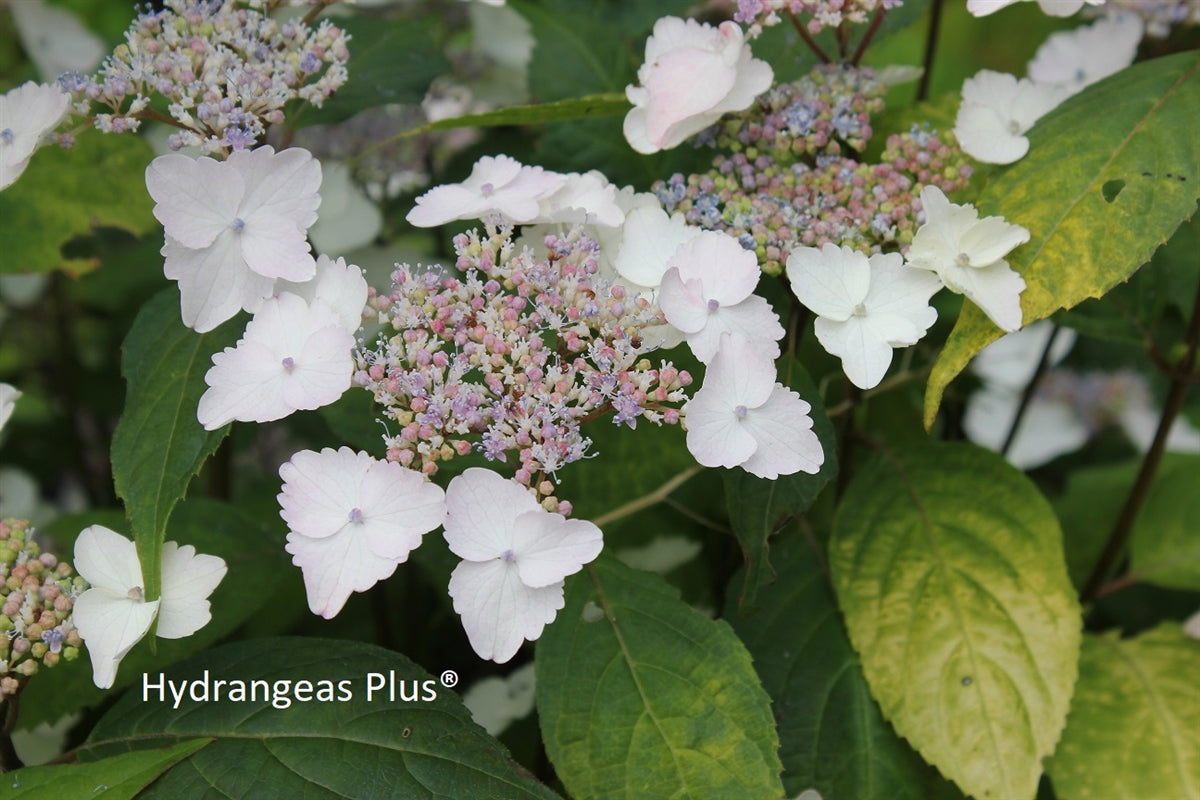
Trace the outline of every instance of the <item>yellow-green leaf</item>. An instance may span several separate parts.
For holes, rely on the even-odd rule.
[[[1200,53],[1192,51],[1135,65],[1069,99],[1030,131],[1030,155],[988,182],[977,203],[981,214],[1001,216],[1030,230],[1031,240],[1010,253],[1009,262],[1027,280],[1021,301],[1025,325],[1104,293],[1133,274],[1195,209],[1200,193],[1200,138],[1194,134],[1200,101]],[[930,377],[925,398],[925,423],[928,428],[936,416],[944,390],[978,352],[1003,334],[977,307],[967,303]]]
[[[1084,637],[1078,681],[1067,724],[1057,753],[1047,766],[1057,797],[1063,800],[1151,800],[1198,800],[1200,793],[1200,642],[1184,636],[1178,623],[1165,623],[1133,639],[1121,639],[1117,632]]]
[[[875,458],[854,477],[838,509],[828,556],[838,599],[872,694],[893,726],[925,758],[966,793],[991,800],[1033,800],[1045,757],[1052,753],[1063,727],[1076,674],[1080,637],[1080,610],[1066,572],[1058,523],[1047,501],[1026,477],[995,454],[972,445],[955,443],[911,447]]]

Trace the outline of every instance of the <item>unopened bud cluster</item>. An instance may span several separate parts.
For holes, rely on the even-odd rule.
[[[677,424],[691,377],[665,361],[654,367],[646,356],[656,329],[666,324],[660,309],[647,299],[634,297],[598,273],[599,245],[576,228],[565,236],[546,236],[544,257],[514,245],[511,228],[488,225],[484,234],[474,231],[454,237],[457,275],[438,267],[397,266],[389,294],[372,293],[369,302],[386,328],[376,348],[359,352],[355,383],[371,391],[387,417],[401,427],[385,437],[388,459],[433,475],[440,462],[478,449],[488,460],[506,462],[515,455],[517,481],[535,489],[547,507],[566,514],[570,505],[553,500],[551,477],[564,465],[588,456],[591,442],[579,429],[586,420],[612,413],[614,423],[635,427],[640,419],[656,424]]]
[[[0,519],[0,634],[0,699],[16,693],[24,680],[36,673],[41,666],[52,667],[61,659],[72,660],[78,656],[82,641],[73,623],[71,615],[75,600],[86,587],[84,580],[75,574],[68,563],[59,561],[53,554],[40,552],[38,544],[32,540],[32,530],[25,520]]]
[[[810,32],[815,34],[827,27],[839,27],[843,22],[860,24],[867,22],[878,9],[887,10],[901,6],[903,0],[738,0],[734,19],[748,26],[748,36],[757,36],[763,28],[772,26],[782,21],[782,15],[792,16],[802,21]]]
[[[110,110],[93,116],[95,128],[115,133],[137,130],[155,94],[166,99],[169,114],[182,128],[169,139],[173,148],[198,145],[207,153],[245,149],[261,142],[267,125],[284,121],[283,105],[296,99],[319,106],[347,79],[348,35],[325,19],[314,29],[300,21],[278,22],[256,9],[243,7],[235,0],[166,0],[163,11],[141,11],[125,36],[126,41],[107,58],[95,76],[63,75],[59,83],[76,97],[75,112],[87,116],[100,106]]]
[[[890,135],[878,163],[863,162],[858,155],[871,136],[870,115],[882,110],[881,89],[868,69],[823,65],[796,84],[771,90],[759,105],[719,126],[711,142],[732,152],[717,156],[708,172],[686,176],[678,173],[652,187],[669,212],[683,212],[689,224],[728,233],[757,254],[764,272],[778,275],[792,250],[799,246],[818,247],[830,242],[870,254],[907,248],[918,226],[915,203],[925,185],[934,185],[949,193],[965,186],[972,170],[952,136],[914,126],[908,133]]]

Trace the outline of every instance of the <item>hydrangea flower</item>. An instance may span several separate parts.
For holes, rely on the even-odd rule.
[[[737,332],[752,340],[774,359],[779,353],[777,342],[786,333],[767,301],[753,292],[761,273],[754,253],[746,250],[733,238],[719,232],[704,232],[677,248],[662,279],[659,303],[668,322],[685,334],[689,346],[700,361],[708,363],[716,353],[722,333]]]
[[[310,609],[328,620],[338,614],[352,592],[364,592],[380,580],[387,579],[421,542],[424,534],[442,525],[446,512],[443,490],[417,472],[342,446],[339,450],[299,451],[280,467],[279,473],[284,482],[278,498],[282,517],[289,526],[286,549],[302,570]]]
[[[563,188],[567,182],[567,176],[534,166],[527,166],[506,155],[481,157],[474,166],[469,177],[461,183],[437,186],[420,196],[406,218],[412,224],[419,227],[433,227],[457,220],[474,220],[496,215],[511,223],[520,224],[536,221],[541,210],[541,202]]]
[[[287,292],[299,296],[311,305],[319,301],[324,302],[335,314],[346,331],[353,334],[360,328],[369,293],[369,289],[360,267],[346,263],[343,258],[332,259],[322,254],[316,261],[316,274],[312,280],[301,283],[280,280],[276,284],[276,294]]]
[[[224,577],[228,567],[221,558],[197,553],[193,546],[167,542],[163,546],[161,567],[162,591],[160,599],[149,601],[145,598],[142,571],[134,542],[103,526],[93,525],[83,530],[75,542],[75,570],[92,586],[76,600],[73,614],[75,625],[91,656],[94,682],[101,689],[112,687],[120,661],[146,633],[157,615],[157,636],[173,640],[187,637],[206,625],[211,618],[209,596]]]
[[[1103,5],[1106,0],[1037,0],[1043,12],[1049,16],[1064,17],[1071,16],[1081,9],[1085,3],[1089,5]],[[1020,0],[968,0],[967,6],[968,12],[977,17],[990,15]]]
[[[703,229],[697,226],[688,225],[682,214],[668,215],[655,200],[654,205],[645,205],[629,211],[621,231],[621,237],[613,263],[619,282],[631,291],[648,294],[660,286],[669,263],[679,247],[703,233]]]
[[[907,256],[908,266],[934,271],[951,291],[963,294],[980,307],[995,324],[1009,333],[1021,327],[1022,319],[1020,296],[1026,285],[1024,279],[1003,259],[1013,248],[1029,240],[1030,231],[996,216],[980,218],[974,206],[951,204],[943,192],[935,186],[926,186],[920,194],[926,221],[915,235]]]
[[[447,517],[444,536],[452,552],[464,559],[452,573],[448,590],[474,650],[482,658],[505,664],[526,640],[536,640],[564,605],[564,579],[598,556],[603,544],[601,530],[589,521],[564,518],[541,507],[528,490],[490,470],[471,468],[452,480],[446,492]]]
[[[932,273],[905,266],[899,253],[867,255],[828,243],[820,249],[804,247],[793,251],[787,262],[787,273],[794,295],[817,316],[813,326],[818,340],[827,351],[841,359],[844,372],[855,386],[869,390],[881,381],[891,363],[893,348],[915,344],[936,320],[937,314],[928,301],[942,286],[940,279]]]
[[[354,364],[352,352],[356,341],[342,320],[324,301],[317,300],[310,304],[297,295],[285,292],[264,303],[247,326],[236,347],[212,355],[213,366],[204,377],[209,388],[199,400],[197,418],[207,430],[214,430],[232,421],[267,422],[283,418],[298,410],[311,410],[333,403],[350,387]]]
[[[1013,75],[983,69],[964,83],[962,91],[963,101],[957,114],[954,132],[963,150],[976,159],[987,163],[1008,164],[1017,161],[1028,152],[1029,142],[1024,135],[1036,122],[1070,94],[1064,87],[1034,82],[1028,79],[1017,80]]]
[[[724,334],[716,355],[708,366],[702,387],[685,407],[688,449],[701,465],[730,468],[738,466],[758,477],[772,479],[801,471],[816,475],[824,461],[823,447],[812,429],[811,407],[795,392],[777,383],[773,359],[760,346],[743,336]]]
[[[314,276],[315,266],[305,231],[316,220],[321,180],[321,165],[305,150],[294,148],[277,153],[270,146],[231,153],[224,163],[205,157],[194,159],[176,153],[158,157],[146,169],[146,186],[156,203],[153,214],[163,224],[166,236],[164,274],[179,283],[183,323],[201,333],[212,329],[243,309],[253,313],[273,292],[276,278],[304,282]]]
[[[0,430],[2,430],[14,411],[16,400],[20,398],[22,393],[10,384],[4,383],[0,383]]]
[[[565,181],[559,189],[540,200],[538,214],[531,222],[553,224],[559,223],[586,224],[608,227],[619,227],[625,222],[625,213],[617,202],[617,188],[599,171],[593,170],[586,173],[568,173],[564,175]]]
[[[353,179],[350,169],[340,162],[324,162],[322,170],[322,181],[319,192],[320,196],[319,217],[309,230],[309,235],[318,253],[332,253],[345,252],[371,244],[382,230],[384,217],[378,208]]]
[[[55,128],[67,113],[71,97],[55,86],[40,85],[30,81],[9,91],[0,97],[0,191],[12,184],[22,174],[43,137]]]
[[[42,0],[24,0],[8,5],[23,49],[37,68],[40,77],[47,81],[55,81],[62,73],[72,71],[87,72],[99,65],[107,50],[104,42],[84,25],[78,16],[67,9],[56,5],[48,5]]]
[[[631,146],[639,152],[648,154],[675,147],[715,122],[725,113],[747,109],[755,97],[769,88],[774,76],[771,68],[766,62],[753,58],[740,26],[728,20],[715,27],[689,19],[663,17],[657,21],[646,43],[644,64],[638,70],[639,85],[628,85],[625,93],[634,107],[624,119],[624,133]]]
[[[1052,34],[1040,47],[1028,66],[1028,76],[1036,82],[1061,86],[1071,95],[1132,64],[1145,29],[1144,21],[1137,14],[1127,13],[1108,16],[1090,25]]]

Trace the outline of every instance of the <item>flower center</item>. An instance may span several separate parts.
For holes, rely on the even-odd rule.
[[[363,515],[360,508],[355,507],[350,510],[348,517],[350,523],[363,523]]]
[[[512,563],[515,558],[513,551],[511,549],[507,549],[500,556],[502,560],[508,563]]]
[[[281,362],[284,369],[289,373],[293,371],[295,366],[294,359],[291,357],[284,357]]]
[[[229,227],[236,233],[240,233],[245,227],[245,222],[240,218],[235,218]]]
[[[740,419],[744,419],[748,413],[748,408],[744,405],[737,405],[734,410],[736,416]]]
[[[956,265],[963,267],[970,265],[970,257],[966,252],[961,252],[956,256],[955,261]]]
[[[1021,127],[1019,122],[1015,119],[1010,121],[1008,125],[1008,130],[1013,134],[1018,136],[1021,132]]]
[[[4,128],[0,133],[0,142],[7,144],[11,144],[15,135],[11,128]]]
[[[864,303],[860,302],[855,307],[853,311],[854,316],[862,317],[867,315],[867,310]]]
[[[480,188],[481,193],[485,197],[490,197],[495,193],[495,188],[493,184],[489,182],[483,184]]]
[[[127,597],[139,601],[139,602],[144,601],[144,591],[142,587],[138,586],[134,586],[127,591]]]
[[[708,312],[713,313],[719,309],[720,305],[719,301],[715,299],[709,299],[707,303]]]

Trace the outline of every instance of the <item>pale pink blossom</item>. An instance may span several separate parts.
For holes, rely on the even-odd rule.
[[[567,185],[567,176],[532,166],[527,166],[506,155],[482,157],[474,166],[469,177],[461,183],[437,186],[417,198],[416,205],[407,215],[408,222],[419,227],[433,227],[457,220],[478,220],[495,215],[510,223],[519,224],[536,221],[541,210],[541,203]]]
[[[286,550],[302,570],[310,609],[328,619],[338,614],[352,592],[362,592],[390,576],[421,542],[424,534],[442,525],[446,512],[443,491],[420,473],[342,446],[339,450],[299,451],[280,467],[279,473],[284,482],[278,498],[281,516],[289,527]]]
[[[811,406],[796,393],[776,382],[776,371],[771,357],[759,346],[742,336],[727,334],[721,337],[719,349],[707,369],[703,384],[685,407],[688,449],[701,465],[730,468],[738,466],[759,477],[769,479],[802,471],[811,474],[817,473],[825,459],[822,446],[812,429]]]
[[[451,575],[449,591],[473,649],[480,657],[502,663],[511,659],[525,640],[536,640],[564,605],[564,579],[598,556],[603,544],[601,531],[590,522],[565,518],[542,508],[528,490],[488,469],[472,468],[452,480],[445,495],[448,514],[444,527],[450,549],[463,560]]]
[[[676,147],[691,136],[705,129],[726,113],[747,109],[756,97],[770,87],[774,72],[766,62],[753,58],[740,26],[728,20],[716,27],[690,19],[663,17],[656,22],[653,32],[646,42],[645,61],[638,71],[639,85],[628,85],[625,93],[634,107],[624,119],[624,133],[631,146],[643,154]]]

